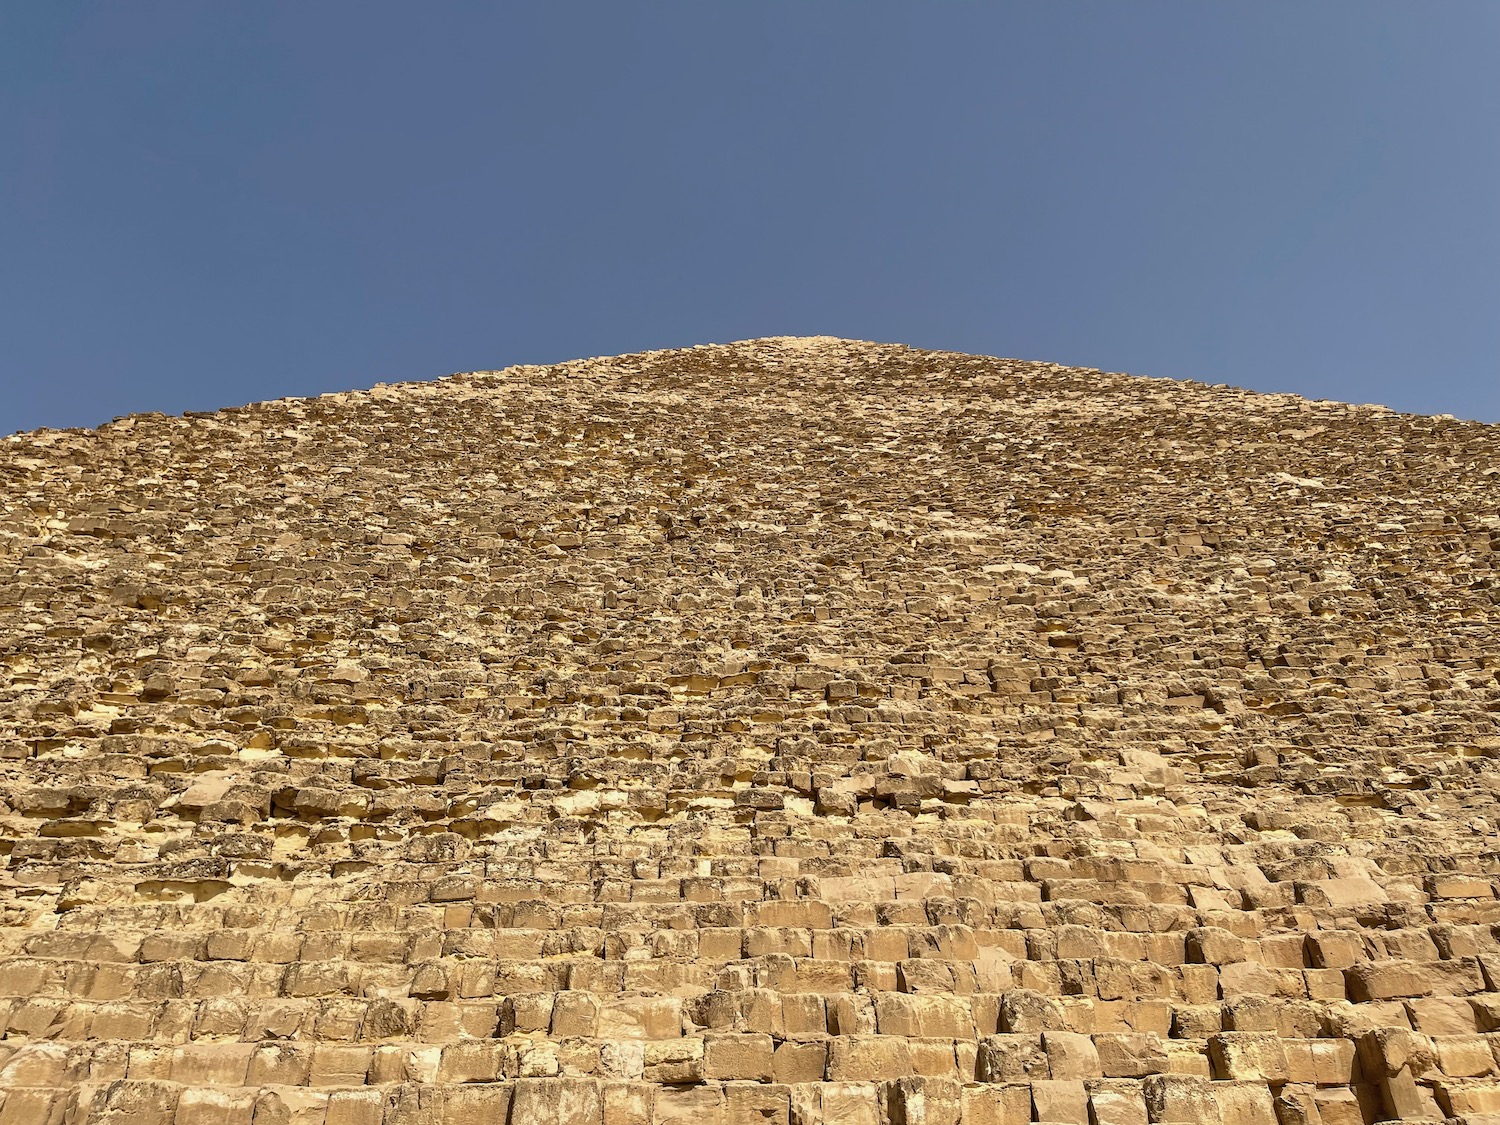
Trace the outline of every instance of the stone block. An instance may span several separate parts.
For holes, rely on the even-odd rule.
[[[601,1085],[603,1125],[635,1125],[652,1119],[655,1085],[642,1082],[605,1081]]]
[[[1099,1083],[1089,1083],[1089,1125],[1147,1125],[1148,1117],[1143,1091],[1138,1083],[1130,1082]]]
[[[826,1041],[815,1040],[803,1041],[788,1039],[776,1045],[772,1060],[772,1074],[775,1081],[781,1083],[804,1083],[822,1081],[826,1074],[828,1049]]]
[[[1421,964],[1407,961],[1382,961],[1357,964],[1346,971],[1350,998],[1358,1002],[1375,1001],[1429,995],[1433,989],[1433,980]]]
[[[311,1073],[312,1059],[312,1050],[306,1046],[287,1044],[265,1044],[255,1048],[250,1058],[246,1084],[252,1086],[298,1086],[307,1084]]]
[[[384,1091],[378,1089],[337,1090],[330,1094],[325,1125],[382,1125],[385,1103]]]
[[[1072,1125],[1089,1125],[1089,1103],[1085,1085],[1082,1081],[1059,1079],[1044,1079],[1034,1081],[1031,1085],[1034,1121]]]
[[[1410,1068],[1403,1068],[1396,1072],[1377,1079],[1376,1083],[1386,1114],[1391,1118],[1402,1121],[1413,1120],[1422,1121],[1443,1119],[1445,1115],[1439,1111],[1431,1088],[1417,1082]]]
[[[1141,1078],[1154,1073],[1165,1073],[1168,1068],[1168,1058],[1160,1037],[1154,1034],[1111,1033],[1094,1035],[1092,1041],[1099,1058],[1101,1075],[1112,1078]]]
[[[525,1079],[517,1081],[509,1090],[509,1125],[549,1125],[564,1121],[581,1125],[602,1125],[603,1102],[600,1084],[593,1078],[558,1078]]]
[[[789,1036],[826,1034],[827,1029],[825,1004],[823,996],[810,994],[790,994],[781,996],[781,1021],[782,1033]]]
[[[1276,1034],[1264,1032],[1236,1032],[1215,1033],[1208,1041],[1208,1052],[1214,1078],[1224,1080],[1249,1080],[1280,1085],[1289,1080],[1288,1062],[1282,1041]]]
[[[1321,1039],[1292,1039],[1281,1041],[1282,1051],[1286,1061],[1286,1080],[1293,1083],[1323,1085],[1347,1085],[1360,1079],[1356,1048],[1352,1041],[1340,1038]]]
[[[1065,1018],[1058,1004],[1034,990],[1018,989],[1003,993],[1000,1005],[1000,1028],[1005,1033],[1036,1034],[1046,1030],[1067,1030]]]
[[[878,1033],[888,1035],[963,1038],[972,1038],[975,1031],[974,1019],[967,1003],[961,998],[949,996],[880,993],[874,999]]]
[[[456,1084],[474,1082],[492,1082],[505,1077],[505,1062],[513,1050],[505,1044],[486,1040],[456,1042],[443,1047],[436,1077],[439,1082]],[[346,1074],[351,1075],[358,1068],[359,1058],[349,1055],[345,1060]],[[360,1085],[366,1080],[362,1077],[357,1081],[343,1081],[330,1083],[340,1085]],[[315,1053],[313,1085],[317,1085],[318,1059]],[[319,1053],[327,1048],[318,1047]]]
[[[704,1077],[710,1080],[727,1081],[771,1081],[774,1073],[773,1057],[775,1046],[770,1035],[748,1033],[744,1034],[709,1034],[704,1037]]]
[[[1444,1075],[1455,1078],[1474,1078],[1492,1075],[1496,1072],[1496,1062],[1489,1039],[1476,1035],[1459,1036],[1435,1036],[1432,1040],[1436,1052],[1438,1065]]]
[[[169,1075],[172,1081],[184,1085],[241,1086],[246,1084],[252,1059],[258,1049],[252,1044],[222,1044],[194,1043],[174,1048]]]
[[[1103,1073],[1100,1055],[1089,1035],[1058,1031],[1044,1031],[1041,1036],[1041,1044],[1047,1059],[1051,1079],[1081,1080],[1100,1077]]]
[[[68,1099],[61,1091],[43,1088],[12,1087],[4,1087],[0,1095],[0,1125],[64,1125],[64,1117]]]
[[[912,1074],[911,1049],[906,1040],[888,1036],[840,1036],[830,1040],[827,1063],[827,1078],[833,1082],[880,1082]]]
[[[1442,1113],[1449,1117],[1470,1120],[1500,1116],[1500,1084],[1492,1082],[1455,1082],[1440,1080],[1434,1085],[1435,1101]]]
[[[1042,1047],[1039,1035],[1002,1034],[988,1037],[980,1041],[976,1061],[976,1074],[980,1082],[1027,1082],[1051,1077],[1049,1060]]]
[[[961,1088],[958,1082],[951,1078],[911,1077],[897,1080],[885,1088],[887,1115],[891,1125],[959,1125],[961,1111]]]
[[[1032,1106],[1030,1086],[1018,1084],[994,1085],[987,1084],[961,1087],[960,1100],[962,1125],[1030,1125]]]
[[[1447,997],[1408,1000],[1405,1005],[1415,1029],[1424,1034],[1431,1036],[1473,1034],[1477,1029],[1474,1007],[1467,999]]]
[[[724,1103],[724,1125],[789,1125],[790,1095],[788,1086],[753,1082],[730,1082],[723,1085]]]
[[[693,1086],[664,1086],[656,1089],[653,1120],[656,1125],[724,1125],[727,1107],[723,1089],[717,1085],[697,1085]]]
[[[613,997],[602,999],[599,1012],[596,1033],[601,1039],[667,1039],[680,1037],[682,1033],[681,1001],[674,997],[659,996],[655,997]]]
[[[1190,929],[1185,936],[1185,954],[1189,963],[1223,965],[1246,960],[1246,941],[1226,929],[1209,926]]]
[[[1354,1089],[1346,1088],[1319,1088],[1312,1091],[1312,1101],[1319,1118],[1310,1125],[1364,1125],[1368,1121],[1377,1119],[1380,1109],[1377,1096],[1376,1103],[1365,1106]]]
[[[1224,1125],[1278,1125],[1278,1118],[1270,1089],[1261,1081],[1230,1081],[1212,1083],[1212,1092],[1218,1107],[1219,1119]]]
[[[828,1082],[793,1086],[790,1093],[790,1125],[831,1125],[836,1122],[840,1125],[884,1125],[878,1085],[866,1082]]]
[[[87,1117],[90,1125],[172,1125],[181,1091],[176,1085],[164,1082],[125,1079],[112,1082],[98,1091],[93,1102],[93,1111]]]
[[[0,1090],[24,1087],[59,1087],[66,1085],[70,1051],[64,1044],[45,1041],[24,1042],[0,1067]]]
[[[257,1091],[250,1089],[189,1089],[182,1090],[176,1107],[174,1125],[253,1125]],[[378,1115],[374,1120],[379,1125]],[[377,1102],[377,1113],[380,1107]]]
[[[1217,1125],[1221,1120],[1219,1104],[1214,1095],[1213,1086],[1206,1078],[1182,1075],[1152,1075],[1143,1081],[1143,1092],[1149,1119],[1155,1125]]]

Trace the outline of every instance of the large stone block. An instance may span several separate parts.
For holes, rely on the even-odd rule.
[[[509,1091],[509,1125],[551,1125],[556,1122],[575,1122],[579,1125],[603,1125],[603,1097],[599,1082],[590,1078],[535,1078],[517,1081]]]
[[[829,1041],[827,1064],[827,1078],[833,1082],[876,1082],[903,1077],[912,1073],[911,1047],[905,1039],[892,1036],[840,1036]]]

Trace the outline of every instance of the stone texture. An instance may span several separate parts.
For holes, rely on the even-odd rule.
[[[1019,1123],[1494,1121],[1500,1113],[1500,770],[1500,429],[1196,384],[839,340],[782,338],[469,375],[174,418],[139,414],[90,431],[34,431],[0,440],[0,1125],[333,1125]]]

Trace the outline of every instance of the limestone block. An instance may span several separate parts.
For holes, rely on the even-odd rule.
[[[825,1034],[827,1030],[825,1002],[823,996],[808,994],[793,994],[781,996],[781,1027],[784,1034],[789,1036]]]
[[[803,1083],[820,1081],[825,1077],[828,1051],[826,1042],[817,1040],[805,1041],[788,1039],[776,1045],[772,1059],[772,1073],[775,1081],[781,1083]]]
[[[174,1125],[253,1125],[256,1100],[256,1091],[248,1089],[190,1089],[182,1090],[175,1109]],[[377,1099],[376,1105],[377,1115],[374,1119],[378,1124],[381,1105]]]
[[[727,1106],[722,1088],[717,1085],[663,1086],[655,1092],[654,1121],[662,1125],[723,1125]]]
[[[788,1125],[790,1110],[790,1092],[787,1086],[742,1082],[732,1082],[723,1084],[724,1104],[724,1125]]]
[[[960,1084],[952,1078],[914,1077],[900,1079],[890,1083],[886,1090],[888,1117],[892,1125],[958,1125],[962,1108]]]
[[[1100,1061],[1101,1074],[1111,1078],[1142,1078],[1149,1074],[1166,1072],[1168,1065],[1167,1054],[1159,1036],[1152,1034],[1111,1033],[1094,1035],[1092,1040]]]
[[[1415,1029],[1430,1036],[1451,1035],[1468,1035],[1477,1031],[1474,1006],[1466,999],[1437,997],[1408,1000],[1405,1005]]]
[[[877,1085],[865,1082],[829,1082],[791,1086],[789,1119],[792,1125],[822,1125],[833,1122],[847,1123],[847,1125],[882,1125],[883,1119]]]
[[[665,1083],[693,1083],[702,1082],[705,1052],[704,1040],[700,1037],[684,1037],[675,1040],[645,1041],[643,1048],[643,1073],[646,1078]]]
[[[1103,1075],[1100,1056],[1090,1036],[1076,1033],[1056,1031],[1044,1031],[1041,1036],[1041,1043],[1047,1058],[1051,1079],[1078,1080],[1096,1078]]]
[[[172,1081],[185,1085],[241,1086],[246,1084],[252,1059],[258,1049],[252,1044],[219,1044],[195,1043],[176,1048],[173,1052],[169,1074]]]
[[[1089,1121],[1089,1100],[1083,1081],[1063,1079],[1042,1079],[1031,1082],[1034,1121],[1042,1122],[1071,1123],[1086,1125]]]
[[[704,1074],[707,1079],[725,1081],[771,1081],[775,1069],[773,1059],[775,1046],[769,1034],[709,1034],[704,1037]]]
[[[976,1062],[976,1073],[979,1081],[992,1083],[1033,1081],[1051,1077],[1049,1059],[1041,1044],[1040,1035],[1001,1034],[987,1037],[980,1041]]]
[[[1302,997],[1306,995],[1306,983],[1302,971],[1270,968],[1257,962],[1242,961],[1221,966],[1219,972],[1219,986],[1222,997],[1228,1001],[1243,996],[1271,996]]]
[[[1089,1125],[1147,1125],[1148,1119],[1143,1091],[1138,1083],[1131,1082],[1089,1083]]]
[[[1297,884],[1296,888],[1298,901],[1312,907],[1334,908],[1339,907],[1362,907],[1382,904],[1389,901],[1389,896],[1384,888],[1369,878],[1359,877],[1347,877],[1313,881]]]
[[[888,1035],[970,1038],[974,1035],[975,1025],[969,1006],[957,997],[882,993],[875,997],[876,1024],[879,1034]]]
[[[1493,1075],[1496,1071],[1496,1062],[1488,1039],[1477,1035],[1461,1036],[1435,1036],[1432,1040],[1436,1052],[1438,1065],[1444,1075],[1456,1078],[1472,1078]]]
[[[858,994],[845,994],[828,997],[826,1003],[828,1033],[839,1036],[876,1034],[878,1025],[877,1013],[874,1003],[868,995]]]
[[[1347,1085],[1360,1080],[1362,1076],[1358,1064],[1355,1043],[1342,1037],[1322,1039],[1290,1039],[1280,1042],[1286,1062],[1287,1080],[1294,1083],[1322,1085]]]
[[[436,1078],[443,1083],[492,1082],[505,1077],[506,1065],[514,1050],[507,1045],[489,1040],[452,1043],[442,1047]],[[368,1064],[362,1069],[360,1055],[349,1053],[350,1049],[319,1046],[315,1052],[311,1083],[319,1086],[321,1052],[338,1050],[343,1053],[328,1060],[329,1070],[341,1079],[327,1083],[335,1085],[358,1085],[365,1082]],[[370,1056],[366,1047],[365,1060]]]
[[[1017,1084],[962,1086],[960,1095],[961,1123],[967,1125],[1030,1125],[1032,1105],[1030,1086]]]
[[[517,1081],[509,1091],[509,1122],[513,1125],[551,1125],[556,1122],[576,1122],[580,1125],[603,1125],[603,1100],[599,1082],[586,1078],[533,1078]]]
[[[1016,989],[1003,994],[1000,1007],[1000,1030],[1010,1033],[1033,1034],[1046,1030],[1066,1030],[1064,1017],[1058,1005],[1046,997],[1032,990]]]
[[[334,1091],[330,1094],[325,1125],[382,1125],[385,1101],[383,1091],[376,1089]]]
[[[63,1125],[67,1099],[61,1092],[53,1089],[8,1087],[0,1097],[0,1125]]]
[[[1144,1080],[1143,1089],[1149,1120],[1160,1125],[1196,1125],[1221,1122],[1220,1104],[1214,1095],[1212,1084],[1204,1078],[1182,1075],[1153,1075]]]
[[[1288,1061],[1281,1039],[1276,1034],[1260,1032],[1222,1032],[1208,1038],[1208,1050],[1214,1078],[1229,1080],[1251,1080],[1263,1083],[1282,1084],[1289,1080]]]
[[[1246,942],[1235,934],[1218,927],[1205,926],[1189,930],[1186,936],[1185,954],[1189,962],[1204,964],[1223,965],[1246,960]]]
[[[605,1081],[601,1085],[603,1125],[634,1125],[639,1122],[651,1120],[655,1089],[655,1085],[642,1082]]]
[[[907,1040],[909,1048],[913,1073],[918,1076],[941,1078],[952,1078],[956,1072],[957,1059],[954,1040],[947,1038],[914,1038]]]
[[[1467,1120],[1483,1119],[1500,1113],[1500,1083],[1468,1083],[1440,1081],[1435,1084],[1436,1103],[1441,1111],[1450,1118],[1457,1117]]]
[[[1367,1121],[1375,1118],[1382,1110],[1377,1100],[1368,1106],[1364,1105],[1355,1089],[1345,1088],[1319,1088],[1312,1091],[1312,1100],[1321,1125],[1363,1125]]]
[[[104,1125],[172,1125],[180,1091],[178,1087],[164,1082],[128,1080],[114,1081],[99,1090],[93,1101],[93,1110],[87,1117],[91,1123],[96,1121]]]
[[[24,1042],[0,1067],[0,1089],[14,1089],[20,1087],[59,1087],[66,1084],[70,1050],[63,1044],[45,1041]]]
[[[1384,1075],[1392,1075],[1407,1069],[1419,1075],[1430,1072],[1435,1066],[1435,1052],[1432,1039],[1403,1028],[1380,1028],[1361,1035],[1358,1040],[1358,1054],[1362,1072],[1372,1081]]]
[[[912,1074],[911,1048],[906,1040],[895,1036],[861,1036],[840,1036],[830,1040],[827,1061],[827,1077],[832,1082],[874,1082],[898,1078]]]
[[[1441,1120],[1444,1116],[1439,1110],[1429,1087],[1418,1084],[1410,1068],[1403,1069],[1378,1079],[1375,1084],[1380,1093],[1382,1103],[1388,1116],[1398,1120]]]
[[[673,996],[611,998],[601,1002],[598,1015],[597,1030],[598,1037],[612,1039],[665,1039],[679,1037],[682,1033],[681,1001]]]

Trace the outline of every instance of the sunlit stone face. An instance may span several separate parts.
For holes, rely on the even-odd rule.
[[[91,431],[39,431],[0,441],[0,822],[6,862],[0,888],[0,1121],[374,1125],[438,1122],[1247,1122],[1484,1119],[1500,1110],[1496,872],[1500,434],[1495,427],[1225,388],[819,337],[767,340],[466,375],[180,418],[140,415]]]

